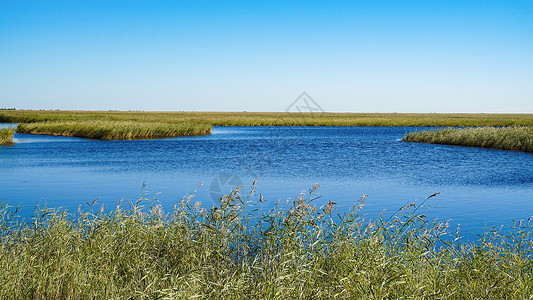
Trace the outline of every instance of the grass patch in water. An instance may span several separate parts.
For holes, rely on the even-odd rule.
[[[488,127],[481,127],[479,128],[450,128],[434,130],[410,132],[404,136],[403,141],[425,143],[454,145],[480,147],[487,148],[533,152],[533,127],[504,127],[500,128]]]
[[[183,136],[203,135],[210,134],[212,126],[199,123],[172,123],[150,122],[126,121],[113,121],[95,120],[93,121],[64,121],[48,122],[22,123],[18,125],[17,132],[21,133],[54,135],[78,137],[107,140],[120,140],[143,139]]]
[[[13,128],[0,128],[0,145],[8,145],[13,144],[13,139],[15,131],[15,129]]]
[[[168,215],[155,202],[144,208],[147,199],[142,198],[125,209],[118,206],[112,213],[101,210],[80,211],[74,216],[62,210],[42,210],[30,221],[22,223],[16,221],[15,212],[4,207],[0,211],[0,299],[179,299],[184,298],[207,299],[303,299],[430,298],[480,299],[524,299],[533,297],[532,223],[517,222],[508,236],[492,229],[475,243],[463,245],[456,241],[458,233],[448,233],[448,224],[427,219],[419,210],[423,203],[406,205],[393,217],[387,220],[365,221],[359,212],[365,201],[364,197],[347,213],[336,215],[333,202],[318,208],[312,203],[316,197],[316,186],[285,207],[285,200],[266,213],[262,213],[263,202],[255,199],[253,186],[250,194],[242,196],[236,190],[207,211],[198,202],[193,205],[192,196],[184,198]]]

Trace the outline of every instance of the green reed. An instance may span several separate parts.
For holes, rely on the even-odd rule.
[[[365,196],[344,214],[336,213],[334,201],[318,208],[315,203],[317,185],[291,203],[280,202],[268,211],[261,195],[257,201],[254,185],[249,193],[242,195],[237,189],[206,210],[190,196],[183,198],[170,213],[164,213],[160,206],[144,197],[124,208],[119,204],[111,213],[99,208],[96,204],[86,211],[81,209],[74,215],[62,210],[43,209],[35,213],[35,217],[23,223],[18,221],[15,212],[2,206],[0,217],[0,299],[206,299],[285,299],[289,298],[324,299],[426,298],[483,299],[531,298],[533,294],[532,225],[530,221],[515,223],[508,234],[491,229],[474,244],[457,243],[458,233],[448,230],[448,223],[429,220],[422,213],[418,204],[406,205],[388,220],[366,221],[360,211],[365,204]]]
[[[487,148],[533,152],[533,127],[518,127],[503,127],[499,128],[491,127],[469,128],[451,128],[435,130],[410,132],[404,136],[403,140],[409,142],[415,142],[452,145],[471,146]]]
[[[87,120],[88,121],[64,121],[48,122],[22,123],[18,125],[17,132],[21,133],[53,135],[78,137],[107,140],[121,140],[140,139],[185,136],[210,134],[212,126],[199,123],[170,123],[154,122],[121,121]]]
[[[13,128],[0,128],[0,145],[6,145],[13,144],[13,139],[15,131],[15,129]]]

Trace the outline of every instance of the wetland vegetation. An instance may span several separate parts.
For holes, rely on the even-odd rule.
[[[58,121],[92,121],[96,120],[117,121],[148,122],[178,123],[187,122],[193,123],[197,122],[214,126],[387,126],[410,127],[452,127],[491,126],[495,127],[508,126],[533,126],[533,114],[459,114],[409,113],[308,113],[270,112],[160,112],[124,111],[45,111],[12,110],[0,112],[0,122],[24,123]]]
[[[139,139],[210,134],[212,126],[390,126],[413,127],[484,127],[465,129],[448,129],[425,132],[412,132],[404,137],[404,141],[485,147],[511,150],[532,151],[532,136],[533,114],[461,114],[365,113],[288,113],[220,112],[166,112],[118,111],[53,111],[5,110],[0,112],[0,122],[21,123],[15,131],[22,133],[42,134],[80,137],[109,140],[122,139]]]
[[[53,135],[79,137],[106,140],[124,140],[156,138],[182,136],[203,135],[210,134],[212,126],[200,123],[165,123],[153,121],[154,122],[127,121],[87,120],[85,121],[60,121],[46,122],[24,123],[19,124],[17,128],[17,132],[21,133]]]
[[[0,128],[0,145],[6,145],[13,144],[13,139],[15,131],[15,129],[13,128]]]
[[[114,211],[106,213],[94,203],[73,215],[63,210],[40,209],[32,220],[21,222],[16,218],[16,211],[2,206],[0,217],[0,298],[53,299],[107,299],[111,298],[144,299],[204,298],[227,299],[348,298],[395,298],[526,299],[533,295],[532,223],[528,221],[517,222],[507,231],[491,229],[475,243],[458,243],[459,230],[448,228],[449,223],[428,220],[423,214],[424,203],[405,205],[390,219],[365,220],[361,212],[366,197],[355,203],[352,210],[341,215],[336,213],[334,201],[318,208],[315,204],[317,185],[291,203],[280,203],[267,212],[262,209],[262,196],[254,197],[254,190],[243,196],[236,190],[220,199],[218,205],[206,210],[190,196],[183,199],[168,215],[155,203],[143,198],[125,208],[119,204]]]
[[[439,144],[469,146],[487,148],[533,152],[533,127],[518,127],[490,127],[468,128],[450,128],[434,130],[410,132],[404,136],[403,140],[409,142],[413,142]]]
[[[533,114],[426,114],[368,113],[287,113],[219,112],[166,112],[118,111],[57,111],[5,110],[0,113],[0,122],[22,123],[17,127],[17,132],[24,133],[72,136],[100,139],[133,139],[210,134],[212,126],[394,126],[417,127],[470,127],[489,126],[493,127],[512,126],[533,126]],[[464,133],[455,132],[453,137],[449,134],[451,130],[428,134],[412,133],[405,137],[405,141],[422,141],[422,136],[426,139],[431,135],[433,140],[445,143],[450,139],[454,142],[475,146],[480,145],[495,145],[505,140],[505,147],[509,147],[511,138],[517,138],[515,143],[522,143],[530,138],[521,134],[530,132],[525,129],[512,129],[513,135],[505,139],[499,139],[510,130],[498,134],[489,133],[482,136],[475,131],[463,131],[475,133],[475,138],[467,138]],[[523,146],[512,145],[512,150],[521,150]],[[493,137],[485,141],[483,137]],[[465,142],[459,142],[463,137]],[[483,131],[490,132],[489,128]],[[478,139],[477,143],[472,141]]]

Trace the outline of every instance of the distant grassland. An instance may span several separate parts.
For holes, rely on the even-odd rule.
[[[79,137],[107,140],[124,140],[156,138],[182,136],[201,135],[209,134],[211,131],[211,126],[206,124],[196,123],[173,123],[126,121],[110,121],[98,120],[88,121],[64,121],[48,122],[22,123],[18,125],[17,132],[21,133],[53,135]]]
[[[474,127],[489,126],[493,127],[514,126],[533,126],[533,114],[433,114],[395,113],[307,113],[267,112],[263,113],[253,112],[188,112],[94,111],[22,111],[10,110],[0,112],[0,122],[21,123],[16,131],[22,133],[43,134],[80,137],[111,140],[120,139],[135,139],[210,134],[212,126],[394,126],[417,127]]]
[[[0,111],[0,122],[10,122],[23,123],[57,121],[92,121],[97,120],[118,121],[177,123],[187,122],[208,124],[214,126],[393,126],[436,127],[503,126],[533,126],[533,114],[435,114],[387,113],[306,113],[238,112],[136,112],[100,111],[20,111]]]
[[[468,146],[509,150],[516,150],[520,151],[533,152],[533,127],[504,127],[500,128],[488,127],[483,127],[479,128],[451,128],[435,130],[412,132],[408,133],[402,140],[412,142]]]
[[[13,128],[0,128],[0,145],[6,145],[13,144],[13,135],[14,137],[15,129]]]

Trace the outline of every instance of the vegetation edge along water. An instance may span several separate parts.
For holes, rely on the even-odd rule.
[[[15,130],[14,128],[0,128],[0,145],[8,145],[13,144],[13,141]]]
[[[200,123],[163,123],[159,122],[119,121],[93,120],[95,121],[60,121],[50,122],[20,123],[17,127],[17,132],[21,133],[53,135],[79,137],[107,140],[124,140],[154,138],[201,135],[210,134],[212,126]]]
[[[322,113],[257,112],[153,112],[131,111],[52,111],[12,110],[0,112],[0,122],[23,123],[58,121],[93,121],[98,120],[117,121],[177,123],[188,122],[193,123],[198,122],[215,126],[386,126],[409,127],[470,127],[491,126],[495,127],[510,126],[533,126],[533,114],[480,114],[458,113],[454,114],[438,113]]]
[[[527,152],[533,152],[533,127],[515,127],[490,127],[468,128],[449,128],[433,130],[409,132],[403,137],[402,141],[413,142],[452,145],[467,146],[498,149],[522,151]]]
[[[97,139],[135,139],[210,134],[212,126],[394,126],[417,127],[509,127],[533,127],[533,114],[448,114],[422,113],[418,114],[406,113],[294,113],[282,112],[278,113],[236,112],[181,112],[99,111],[50,111],[8,110],[0,112],[0,122],[14,122],[21,123],[17,128],[17,132],[24,133],[72,136]],[[477,130],[470,131],[452,130],[432,132],[427,134],[411,133],[404,137],[404,141],[487,147],[510,150],[531,151],[531,138],[527,129],[509,129],[501,130],[485,128],[486,134],[479,134]],[[505,132],[511,134],[506,137],[498,132]]]
[[[271,209],[263,211],[264,197],[256,198],[254,185],[250,193],[243,195],[236,189],[209,209],[204,209],[199,201],[194,202],[193,196],[186,197],[167,215],[158,204],[142,197],[125,208],[119,203],[115,210],[107,213],[94,202],[74,215],[62,210],[40,209],[31,221],[18,222],[15,210],[0,206],[0,299],[174,299],[178,298],[213,299],[352,299],[377,298],[530,299],[533,295],[532,219],[517,222],[506,232],[492,228],[476,242],[468,244],[458,242],[460,231],[449,228],[449,223],[430,220],[423,214],[424,203],[411,203],[403,207],[390,219],[365,220],[361,211],[365,204],[365,196],[355,203],[352,210],[343,214],[336,213],[334,201],[317,208],[314,201],[318,196],[316,184],[308,193],[302,193],[293,203],[280,202]]]

